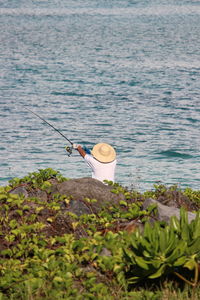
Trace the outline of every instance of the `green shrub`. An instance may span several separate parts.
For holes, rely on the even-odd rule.
[[[143,300],[176,299],[190,299],[191,293],[195,300],[199,298],[200,291],[198,287],[200,255],[200,211],[196,215],[196,219],[189,224],[186,210],[182,208],[180,221],[176,217],[171,218],[170,224],[161,223],[156,221],[151,225],[149,222],[151,214],[155,212],[157,206],[153,205],[146,210],[141,210],[141,203],[148,196],[157,198],[170,190],[163,186],[158,186],[156,190],[141,194],[135,191],[131,191],[116,184],[111,183],[114,194],[125,194],[125,200],[105,207],[97,213],[91,212],[91,214],[78,216],[70,212],[65,212],[61,209],[64,201],[68,205],[70,201],[65,195],[51,194],[51,179],[58,181],[66,180],[58,172],[51,169],[45,169],[30,174],[21,179],[14,178],[7,187],[0,187],[0,300],[17,299],[21,300],[98,299],[102,300],[129,299]],[[22,195],[16,195],[8,192],[13,188],[26,183],[31,189],[46,191],[48,195],[47,202],[37,198],[26,198]],[[198,202],[200,193],[187,189],[181,193],[193,201]],[[129,233],[125,227],[133,221],[139,222],[140,226]],[[182,282],[186,288],[181,291],[176,284],[176,293],[171,286],[177,276],[177,282]],[[88,206],[95,205],[96,199],[85,199]],[[176,191],[175,187],[169,191]],[[192,291],[188,286],[192,287]]]
[[[198,269],[200,258],[200,213],[198,212],[195,220],[193,220],[189,225],[187,218],[187,212],[183,209],[181,209],[181,216],[179,222],[176,217],[172,217],[170,224],[162,228],[158,222],[155,222],[153,226],[146,222],[144,227],[144,231],[142,234],[138,231],[130,235],[126,235],[126,242],[123,248],[123,256],[126,266],[126,275],[130,283],[134,283],[146,279],[154,279],[166,275],[174,273],[191,285],[196,286],[198,281]],[[189,281],[181,275],[184,268],[194,272],[195,273],[193,281]]]

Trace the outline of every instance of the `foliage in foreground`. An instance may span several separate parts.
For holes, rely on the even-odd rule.
[[[162,186],[157,186],[154,191],[147,192],[142,195],[134,191],[129,191],[118,185],[113,185],[113,193],[123,192],[126,196],[126,201],[122,201],[115,205],[111,205],[99,212],[88,215],[77,216],[67,211],[63,211],[63,201],[66,205],[70,200],[64,195],[51,195],[52,180],[62,181],[66,180],[58,172],[50,169],[44,169],[30,174],[22,179],[13,179],[9,186],[0,188],[0,300],[15,299],[31,300],[50,299],[153,299],[181,299],[200,298],[200,289],[198,288],[200,255],[200,211],[196,212],[196,219],[189,224],[186,210],[182,207],[180,221],[173,217],[169,225],[156,221],[151,225],[149,221],[152,215],[155,219],[156,207],[151,207],[144,212],[141,208],[141,201],[150,195],[156,199],[168,190]],[[25,184],[30,188],[46,191],[49,199],[45,202],[38,198],[29,198],[11,193],[13,188]],[[200,200],[200,193],[188,189],[182,193],[192,201],[198,204]],[[95,203],[95,199],[87,199],[89,205]],[[175,297],[172,285],[176,284],[176,292]],[[132,227],[125,225],[135,221]]]

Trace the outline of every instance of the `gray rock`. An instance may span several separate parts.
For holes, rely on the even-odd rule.
[[[168,223],[169,223],[171,217],[174,216],[176,216],[179,220],[180,218],[180,209],[173,207],[169,207],[165,205],[164,205],[157,201],[153,199],[149,198],[150,199],[146,199],[143,204],[143,209],[147,209],[151,204],[156,204],[157,206],[158,213],[157,217],[159,221],[164,221]],[[192,220],[194,220],[196,216],[196,214],[189,212],[188,213],[188,220],[189,224]]]
[[[108,256],[106,257],[110,256],[108,257],[112,256],[112,255],[111,251],[104,247],[101,252],[100,255],[103,256]]]
[[[24,195],[25,198],[32,197],[40,198],[43,202],[47,201],[47,193],[44,191],[37,189],[33,189],[29,191],[28,188],[29,187],[23,186],[19,186],[13,189],[9,192],[13,194]]]
[[[25,186],[19,186],[10,191],[11,194],[24,195],[25,199],[26,198],[29,196],[28,191],[27,191]]]
[[[71,196],[75,199],[79,200],[83,200],[86,198],[92,199],[96,199],[99,203],[99,201],[103,202],[108,201],[114,201],[120,198],[121,200],[125,199],[123,195],[116,195],[110,191],[114,188],[112,187],[104,184],[98,180],[92,178],[86,177],[85,178],[73,179],[68,180],[56,185],[57,190],[60,194],[64,194],[70,196]]]
[[[90,208],[89,204],[87,207],[87,205],[84,201],[78,200],[70,200],[69,206],[68,206],[67,210],[72,212],[76,214],[78,216],[80,216],[84,214],[92,214],[93,212],[92,206],[93,207],[94,207],[94,203]],[[96,212],[96,209],[94,209],[94,212]]]
[[[48,198],[47,194],[46,192],[42,190],[37,189],[29,193],[29,197],[34,197],[39,198],[43,201],[46,202]]]
[[[70,198],[69,210],[77,214],[77,215],[86,214],[96,213],[105,206],[109,204],[116,203],[120,201],[125,199],[125,196],[122,194],[117,195],[111,191],[113,187],[106,185],[99,181],[95,179],[86,177],[86,178],[75,179],[71,179],[55,185],[53,189],[53,193],[59,193],[66,196]],[[88,203],[85,199],[94,199],[97,201],[94,203]]]

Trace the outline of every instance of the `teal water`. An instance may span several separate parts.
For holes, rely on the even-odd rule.
[[[25,104],[61,131],[72,141],[91,147],[96,143],[104,141],[110,143],[116,148],[118,159],[116,181],[142,190],[153,187],[153,183],[177,184],[183,187],[189,186],[195,189],[200,189],[200,66],[200,1],[150,0],[115,0],[105,1],[89,0],[65,1],[57,0],[45,1],[6,0],[0,2],[0,133],[0,184],[5,185],[11,177],[21,177],[30,172],[49,167],[59,170],[66,177],[76,177],[90,176],[90,171],[79,156],[75,153],[69,158],[65,153],[66,141],[55,132],[23,108]]]

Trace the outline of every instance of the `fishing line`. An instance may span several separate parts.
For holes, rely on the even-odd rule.
[[[24,108],[39,118],[45,123],[55,130],[57,132],[72,145],[73,145],[73,142],[69,139],[60,131],[47,121],[39,115],[38,114],[34,112],[30,109],[25,106],[23,106]],[[68,152],[68,156],[70,156],[72,152],[72,148],[70,147],[66,147],[66,151]]]

